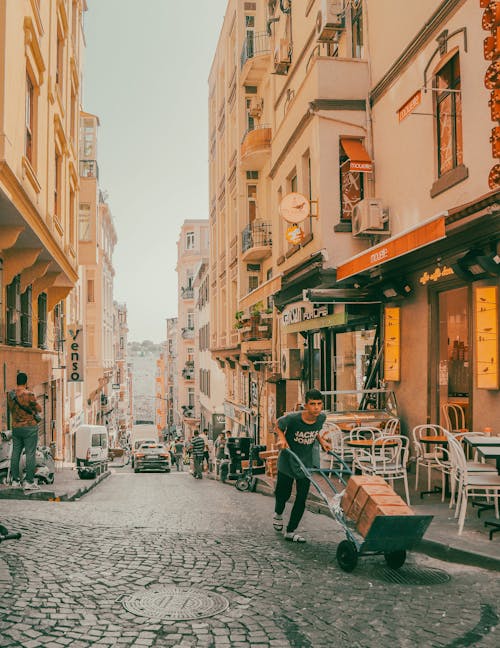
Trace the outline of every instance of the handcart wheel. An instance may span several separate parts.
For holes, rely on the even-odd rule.
[[[406,560],[406,555],[407,555],[405,550],[401,550],[397,551],[384,553],[385,560],[388,566],[393,569],[398,569],[403,566]]]
[[[238,490],[243,492],[252,490],[252,479],[246,476],[237,479],[235,485]]]
[[[356,567],[358,560],[358,552],[354,543],[348,540],[342,540],[337,547],[336,555],[337,561],[342,570],[346,572],[352,572]]]

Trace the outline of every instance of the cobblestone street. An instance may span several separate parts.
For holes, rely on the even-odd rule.
[[[343,535],[330,518],[306,512],[301,528],[309,541],[304,546],[287,543],[271,528],[272,498],[237,491],[234,487],[209,480],[195,481],[187,474],[135,474],[128,470],[114,473],[87,496],[75,503],[0,501],[0,520],[12,530],[23,531],[22,541],[0,544],[0,646],[20,646],[24,648],[74,646],[209,646],[299,648],[397,646],[497,647],[500,583],[497,573],[440,562],[414,553],[409,556],[408,568],[437,570],[450,580],[439,585],[404,585],[386,582],[382,557],[362,559],[354,573],[345,575],[336,564],[335,549]],[[230,603],[227,609],[215,616],[188,621],[169,621],[134,615],[122,604],[130,595],[174,586],[221,594]]]

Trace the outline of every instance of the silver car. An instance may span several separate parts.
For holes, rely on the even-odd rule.
[[[159,470],[165,472],[170,472],[171,468],[171,461],[170,454],[165,445],[158,443],[148,442],[140,445],[140,446],[135,453],[134,472],[137,473],[144,470]]]

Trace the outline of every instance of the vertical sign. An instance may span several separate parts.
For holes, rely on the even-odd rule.
[[[494,286],[476,288],[475,295],[475,314],[476,366],[477,388],[499,390],[498,357],[498,288]]]
[[[67,360],[66,364],[67,368],[67,378],[68,382],[84,382],[84,343],[83,328],[82,326],[68,329],[69,333],[69,343],[67,349]]]
[[[387,381],[400,381],[400,307],[386,307],[384,313],[384,328],[385,332],[384,349],[384,379]]]

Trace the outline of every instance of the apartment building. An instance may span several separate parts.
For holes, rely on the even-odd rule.
[[[78,135],[82,64],[84,46],[82,14],[87,9],[85,0],[6,0],[0,4],[0,332],[0,365],[2,369],[2,397],[0,405],[0,425],[3,430],[9,425],[5,394],[14,385],[17,372],[24,371],[41,405],[40,439],[43,444],[53,443],[57,457],[71,457],[70,415],[74,424],[78,413],[74,408],[78,403],[67,384],[68,371],[64,343],[68,329],[75,329],[76,306],[67,300],[78,279],[77,211],[79,198]]]
[[[99,122],[98,117],[82,111],[80,125],[80,189],[78,241],[79,251],[79,273],[81,281],[83,310],[83,333],[85,340],[85,360],[84,383],[86,410],[86,423],[107,424],[111,432],[114,427],[112,413],[114,409],[112,384],[115,367],[114,361],[113,334],[114,315],[113,284],[114,271],[112,255],[117,241],[117,237],[112,215],[104,193],[99,186],[99,177],[97,147]]]
[[[200,430],[207,430],[208,438],[214,440],[220,432],[225,430],[224,400],[225,394],[225,376],[219,365],[212,357],[210,350],[210,278],[208,258],[201,261],[195,271],[193,284],[195,305],[195,362],[194,369],[197,379],[196,383],[195,400],[199,401],[200,411]]]
[[[113,343],[114,369],[112,387],[114,414],[114,420],[116,432],[116,445],[127,440],[127,432],[132,429],[132,402],[130,397],[132,389],[132,376],[129,365],[128,356],[128,327],[127,304],[114,301]]]
[[[196,346],[195,331],[195,303],[194,284],[195,272],[201,261],[208,256],[209,240],[208,221],[192,219],[183,222],[177,245],[178,301],[177,342],[177,361],[178,387],[176,408],[182,433],[186,439],[191,438],[193,430],[200,426],[200,406],[196,394],[198,388],[195,371],[195,350]]]
[[[368,0],[257,3],[229,0],[209,79],[211,350],[226,373],[225,422],[235,433],[252,435],[265,443],[276,416],[300,404],[305,390],[314,386],[326,392],[387,386],[395,391],[403,419],[409,427],[427,420],[439,422],[447,402],[458,402],[465,410],[469,429],[491,426],[492,412],[498,412],[498,247],[499,243],[497,137],[495,3],[480,3],[473,0],[425,0],[397,13],[391,3]],[[327,398],[326,407],[336,407],[335,398]]]

